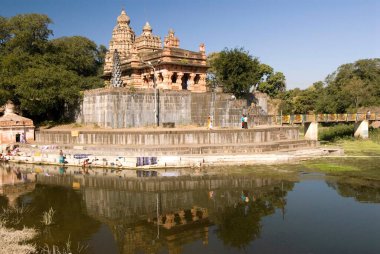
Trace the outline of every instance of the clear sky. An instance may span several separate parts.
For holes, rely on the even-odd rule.
[[[223,50],[225,48],[243,47],[262,62],[267,64],[284,73],[287,79],[287,88],[306,88],[315,81],[324,80],[326,76],[342,64],[356,61],[357,59],[380,57],[380,0],[0,0],[0,15],[7,17],[23,13],[46,13],[55,23],[50,27],[54,32],[54,37],[81,35],[89,38],[99,44],[108,45],[116,19],[124,7],[131,20],[131,26],[137,35],[141,34],[143,25],[149,21],[153,29],[153,33],[160,36],[162,40],[170,28],[174,29],[180,40],[180,48],[198,51],[199,43],[205,42],[207,53]]]

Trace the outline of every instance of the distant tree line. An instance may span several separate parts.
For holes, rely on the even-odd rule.
[[[357,112],[358,108],[365,107],[380,106],[380,58],[368,59],[359,60],[353,63],[343,64],[337,70],[331,74],[323,81],[316,82],[306,89],[302,90],[298,88],[286,91],[278,96],[282,100],[281,107],[283,113],[342,113]]]
[[[93,41],[81,36],[63,37],[55,39],[48,39],[54,32],[47,27],[53,22],[48,16],[40,14],[22,14],[10,18],[0,17],[0,105],[5,104],[7,100],[12,100],[25,116],[30,117],[37,122],[45,120],[62,121],[69,120],[77,108],[81,90],[104,86],[101,76],[106,49],[103,45],[98,47]]]
[[[234,49],[226,49],[217,53],[213,53],[208,56],[208,63],[210,67],[208,78],[208,84],[213,87],[219,86],[223,88],[223,91],[232,93],[240,98],[244,98],[254,90],[266,93],[272,98],[280,100],[280,110],[285,114],[296,113],[335,113],[356,112],[361,107],[380,106],[380,58],[359,60],[353,63],[343,64],[323,81],[316,82],[308,88],[303,90],[298,88],[289,90],[286,90],[285,76],[280,72],[274,72],[273,68],[268,65],[259,62],[257,58],[253,57],[246,51],[242,48],[236,48]]]

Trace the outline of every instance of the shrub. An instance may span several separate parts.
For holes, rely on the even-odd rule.
[[[319,139],[322,141],[336,141],[337,139],[353,137],[354,133],[354,125],[350,124],[352,125],[339,124],[339,125],[330,126],[328,127],[324,127],[320,128],[319,133]]]
[[[52,224],[53,224],[53,217],[55,212],[53,208],[51,207],[49,210],[44,212],[42,217],[42,221],[41,221],[44,225],[48,226]]]

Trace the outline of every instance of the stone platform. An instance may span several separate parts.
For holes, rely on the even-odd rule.
[[[181,167],[209,165],[236,165],[264,163],[285,163],[308,154],[321,155],[326,152],[317,148],[319,143],[315,141],[299,139],[299,127],[266,126],[268,127],[257,127],[250,129],[216,129],[208,130],[204,128],[172,129],[168,130],[160,128],[153,129],[95,130],[76,129],[68,130],[58,129],[36,131],[36,144],[21,145],[21,156],[13,156],[9,159],[14,161],[38,164],[59,164],[59,150],[63,150],[69,165],[82,165],[84,160],[88,158],[93,166],[106,167],[115,167],[136,168],[138,159],[144,157],[153,158],[158,161],[152,167]]]
[[[216,154],[246,154],[292,150],[311,147],[315,147],[319,144],[315,141],[299,139],[299,131],[298,127],[291,127],[270,126],[268,127],[258,127],[251,129],[214,129],[210,130],[197,128],[191,129],[181,129],[167,130],[158,128],[146,130],[142,129],[128,130],[76,130],[72,131],[66,130],[45,130],[36,132],[36,143],[47,145],[52,144],[59,147],[67,152],[76,153],[72,150],[86,150],[86,153],[102,155],[125,156],[132,156],[193,155]]]
[[[257,145],[267,143],[272,145],[273,142],[286,141],[299,141],[299,128],[291,126],[267,126],[265,127],[257,127],[249,129],[228,128],[228,129],[223,128],[210,130],[203,128],[173,129],[154,128],[146,129],[142,128],[136,129],[109,129],[89,130],[83,129],[59,130],[44,130],[36,131],[35,137],[36,143],[43,144],[70,145],[91,145],[100,146],[107,145],[128,147],[141,146],[145,147],[150,146],[158,146],[162,148],[170,146],[189,146],[212,145],[222,145],[233,146],[247,144]]]

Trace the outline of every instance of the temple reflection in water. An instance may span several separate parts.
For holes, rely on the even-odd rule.
[[[246,176],[215,175],[143,178],[131,177],[101,177],[81,175],[47,175],[39,174],[36,179],[39,184],[70,187],[77,189],[80,193],[87,211],[88,215],[108,225],[112,231],[118,246],[120,253],[135,253],[139,251],[143,253],[157,253],[161,250],[166,249],[172,254],[181,253],[185,244],[200,240],[203,244],[207,245],[209,240],[209,226],[216,225],[220,230],[220,236],[225,243],[235,247],[243,246],[256,238],[259,234],[261,217],[275,212],[276,207],[284,212],[286,202],[285,198],[287,191],[292,189],[294,183],[268,178],[261,178]],[[229,240],[228,217],[239,218],[240,214],[242,223],[252,223],[248,226],[252,229],[252,237],[238,242]],[[237,224],[232,226],[242,226]]]
[[[34,190],[35,186],[35,178],[34,174],[27,173],[23,171],[18,167],[12,167],[8,164],[3,164],[0,168],[0,195],[3,195],[7,197],[10,206],[15,206],[16,199],[23,194],[28,193]]]

